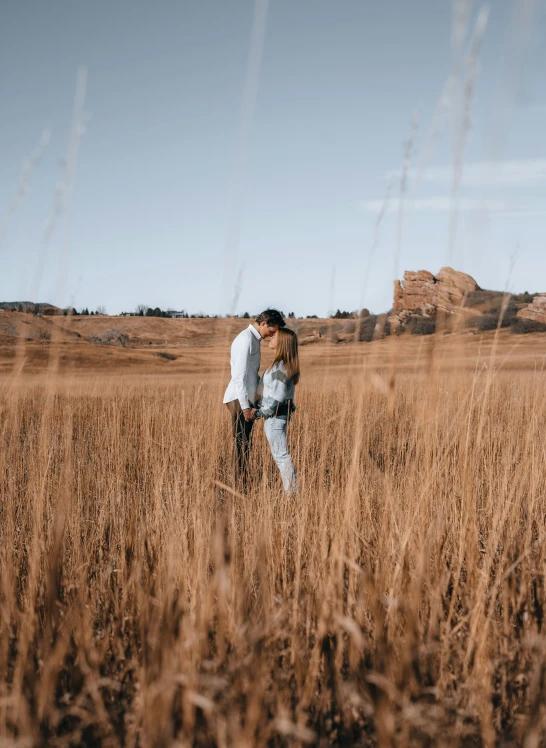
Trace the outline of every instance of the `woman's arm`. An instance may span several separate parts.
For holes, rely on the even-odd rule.
[[[271,373],[271,382],[268,386],[267,393],[263,398],[259,409],[255,418],[268,418],[275,415],[279,406],[287,399],[287,377],[285,372],[279,368]]]

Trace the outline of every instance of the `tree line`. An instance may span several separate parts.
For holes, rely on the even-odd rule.
[[[0,309],[7,311],[15,311],[45,316],[99,316],[108,314],[106,308],[100,304],[94,311],[85,306],[79,310],[75,307],[59,308],[52,304],[27,302],[0,302]],[[254,319],[255,314],[251,314],[247,311],[241,314],[227,315],[211,315],[200,312],[192,313],[185,310],[178,311],[171,309],[162,309],[158,306],[152,307],[145,304],[138,304],[134,312],[123,312],[119,315],[112,316],[132,316],[166,318],[191,318],[196,319],[230,317],[245,319]],[[359,313],[351,312],[341,312],[337,310],[335,314],[329,315],[333,318],[338,319],[355,318]],[[282,316],[288,319],[296,319],[296,315],[292,310],[286,315],[281,311]],[[319,319],[316,314],[306,315],[306,319]]]

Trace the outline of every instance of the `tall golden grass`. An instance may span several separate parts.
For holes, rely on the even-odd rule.
[[[237,746],[301,744],[492,745],[497,741],[535,746],[545,740],[546,641],[544,635],[546,408],[545,373],[507,373],[481,368],[472,373],[428,373],[386,377],[370,373],[305,376],[297,394],[298,409],[289,431],[299,482],[298,498],[286,499],[259,424],[255,430],[250,482],[244,496],[232,488],[228,418],[220,401],[221,381],[147,379],[134,376],[4,382],[0,398],[0,534],[0,744],[206,745]]]

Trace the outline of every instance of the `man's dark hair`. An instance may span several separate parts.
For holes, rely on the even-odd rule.
[[[277,326],[281,328],[285,327],[285,322],[282,315],[278,310],[274,309],[267,309],[256,316],[256,323],[260,324],[265,321],[269,326]]]

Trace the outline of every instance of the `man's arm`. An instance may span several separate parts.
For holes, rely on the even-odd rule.
[[[232,360],[231,369],[232,380],[234,384],[237,397],[243,411],[249,411],[251,407],[245,387],[245,377],[248,367],[251,353],[249,340],[244,338],[237,338],[233,341],[231,355]]]

